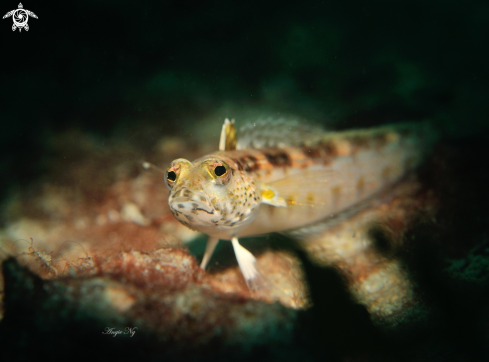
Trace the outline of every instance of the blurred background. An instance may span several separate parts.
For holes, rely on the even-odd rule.
[[[1,65],[0,70],[0,198],[5,201],[16,191],[27,189],[44,177],[63,176],[63,167],[73,166],[83,155],[83,147],[64,155],[73,136],[85,135],[102,148],[115,144],[132,145],[128,157],[151,159],[163,136],[177,140],[176,149],[195,150],[197,146],[215,145],[223,118],[245,119],[261,113],[280,115],[293,114],[336,130],[407,121],[430,120],[440,128],[446,157],[436,165],[450,177],[432,181],[431,185],[443,187],[444,207],[438,219],[438,230],[421,230],[415,249],[421,257],[414,262],[420,292],[435,308],[430,325],[398,332],[394,340],[380,339],[362,311],[350,317],[346,312],[336,319],[329,315],[317,325],[318,310],[305,318],[298,330],[298,341],[305,329],[317,337],[304,342],[321,361],[323,340],[330,339],[342,349],[360,349],[359,360],[389,359],[378,350],[384,348],[397,357],[415,346],[408,360],[448,360],[453,347],[458,357],[476,361],[487,346],[487,301],[484,297],[489,277],[489,219],[485,203],[489,178],[485,158],[489,139],[488,76],[487,56],[489,1],[309,1],[291,2],[250,0],[245,2],[217,1],[57,1],[43,2],[23,1],[24,8],[35,13],[39,19],[29,18],[29,31],[12,31],[12,18],[0,20]],[[338,282],[329,272],[313,270],[312,293],[324,278]],[[456,283],[439,274],[446,267],[466,278]],[[335,303],[331,296],[322,295],[314,302],[325,310]],[[16,1],[2,1],[1,16],[19,5]],[[347,360],[333,347],[329,358]],[[434,337],[433,348],[424,346],[427,337]],[[9,215],[1,214],[0,224],[3,228]],[[299,360],[299,352],[282,356]],[[52,147],[57,138],[65,145]],[[426,239],[433,243],[419,249]],[[450,264],[447,257],[459,260]]]

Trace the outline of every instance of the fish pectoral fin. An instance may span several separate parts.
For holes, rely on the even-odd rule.
[[[326,168],[322,169],[308,170],[303,170],[280,179],[266,184],[262,184],[261,188],[262,196],[262,202],[276,206],[291,207],[309,207],[319,206],[330,207],[332,190],[339,189],[338,193],[344,192],[352,193],[350,185],[352,176],[350,173],[342,173]]]
[[[258,276],[259,276],[259,272],[255,266],[256,260],[252,253],[240,245],[237,237],[233,237],[231,240],[238,263],[239,266],[248,287],[253,290],[253,287]]]
[[[209,236],[206,246],[206,249],[200,267],[201,269],[205,270],[206,267],[211,258],[214,251],[219,241],[219,238]]]
[[[278,207],[287,207],[287,204],[284,198],[280,196],[279,192],[273,187],[270,186],[265,184],[262,184],[261,191],[261,202],[267,204]]]

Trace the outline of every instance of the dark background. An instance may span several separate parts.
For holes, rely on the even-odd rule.
[[[154,139],[159,137],[158,131],[184,134],[196,129],[200,118],[226,102],[267,107],[275,111],[292,113],[320,122],[327,122],[341,128],[426,118],[435,119],[445,124],[447,132],[473,134],[486,129],[488,110],[486,103],[488,72],[486,52],[488,36],[489,3],[484,1],[302,1],[298,2],[266,1],[229,2],[221,1],[162,1],[135,2],[113,1],[29,1],[23,3],[25,9],[33,11],[40,19],[29,18],[29,32],[12,31],[12,17],[0,21],[1,69],[0,103],[1,189],[4,193],[14,184],[29,182],[43,171],[43,136],[75,127],[107,138],[116,132],[134,134],[141,125],[155,126]],[[17,8],[17,1],[2,2],[2,14]]]
[[[350,305],[333,316],[323,311],[327,308],[341,308],[348,296],[318,293],[325,280],[335,280],[330,271],[315,270],[309,273],[313,297],[318,308],[304,319],[305,344],[312,351],[320,350],[325,336],[340,352],[328,354],[331,358],[341,360],[342,351],[351,348],[373,360],[395,358],[411,353],[405,360],[448,360],[453,350],[457,359],[481,360],[487,344],[487,312],[481,320],[480,313],[488,307],[484,294],[487,284],[454,284],[439,274],[445,264],[438,248],[449,238],[451,245],[466,242],[471,246],[478,243],[487,262],[487,234],[488,220],[485,202],[488,174],[485,158],[488,142],[488,34],[489,2],[485,1],[279,1],[163,1],[150,2],[98,1],[23,1],[24,8],[33,11],[40,19],[29,19],[30,31],[12,32],[12,18],[0,20],[0,123],[0,197],[5,198],[15,188],[33,183],[47,171],[48,153],[46,139],[73,128],[95,135],[101,140],[130,139],[148,152],[165,133],[191,139],[204,126],[200,120],[224,105],[232,104],[293,114],[340,129],[411,120],[429,119],[438,125],[451,161],[446,163],[451,179],[435,180],[449,201],[439,217],[440,230],[416,230],[418,250],[406,256],[406,263],[412,265],[420,289],[434,311],[429,323],[396,334],[392,339],[378,336],[363,312]],[[17,8],[17,1],[2,1],[0,15]],[[436,233],[442,233],[435,244],[428,245]],[[421,256],[409,261],[409,255]]]

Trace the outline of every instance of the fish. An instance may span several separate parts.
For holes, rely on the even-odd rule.
[[[205,270],[219,241],[230,240],[239,266],[246,283],[252,289],[256,288],[259,275],[254,255],[239,243],[240,238],[277,232],[285,233],[289,230],[306,230],[312,226],[328,222],[337,215],[353,210],[357,210],[369,200],[401,180],[407,173],[417,168],[429,153],[436,139],[436,132],[428,122],[418,123],[402,123],[371,128],[340,131],[325,131],[322,127],[301,122],[295,118],[285,118],[259,120],[245,125],[237,132],[234,120],[225,119],[221,132],[219,150],[192,161],[181,158],[172,161],[166,169],[164,178],[169,191],[168,203],[173,216],[185,226],[208,235],[208,240],[200,267]]]

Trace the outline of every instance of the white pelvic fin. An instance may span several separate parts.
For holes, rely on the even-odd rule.
[[[248,287],[252,290],[256,284],[259,273],[255,265],[256,259],[251,252],[250,252],[242,246],[240,245],[237,237],[232,237],[232,243],[237,260],[241,271]]]
[[[206,247],[205,253],[200,266],[201,269],[205,270],[206,267],[211,258],[214,251],[220,239],[210,236],[207,242]]]
[[[234,118],[230,121],[226,118],[222,127],[219,146],[219,151],[227,151],[236,149],[237,139],[237,133],[236,129],[234,125]]]

